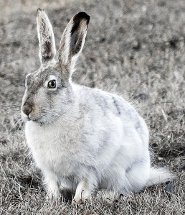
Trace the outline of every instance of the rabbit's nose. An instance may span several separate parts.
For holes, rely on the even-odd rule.
[[[24,104],[23,109],[22,108],[23,113],[27,115],[28,117],[29,115],[32,111],[32,106],[28,104]]]

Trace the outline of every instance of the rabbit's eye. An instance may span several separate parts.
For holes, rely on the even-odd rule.
[[[47,87],[51,89],[57,88],[56,87],[56,80],[51,80],[48,82],[48,86]]]

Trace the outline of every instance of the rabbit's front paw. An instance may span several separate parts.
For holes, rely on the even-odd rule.
[[[78,185],[77,187],[73,201],[73,202],[77,203],[81,203],[90,198],[91,194],[91,189],[89,189],[88,183],[84,181],[81,181]]]
[[[45,179],[46,188],[47,194],[47,198],[51,200],[56,200],[60,198],[60,192],[57,181],[56,179],[55,181],[55,177],[51,177],[51,175],[48,175]]]
[[[75,193],[75,197],[73,198],[73,202],[79,204],[85,202],[85,200],[89,199],[90,197],[90,193],[86,191],[83,190],[82,192],[77,195]]]
[[[56,189],[57,188],[51,189],[51,188],[47,190],[47,197],[49,200],[53,200],[54,201],[59,200],[60,196],[60,193],[58,188]]]

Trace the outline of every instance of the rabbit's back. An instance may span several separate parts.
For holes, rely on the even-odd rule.
[[[146,124],[144,120],[130,103],[121,97],[121,96],[98,89],[92,89],[87,87],[75,85],[75,91],[77,91],[80,103],[80,108],[82,112],[90,112],[91,116],[94,120],[97,120],[103,118],[108,120],[110,124],[114,121],[119,119],[121,122],[121,126],[123,126],[123,130],[130,130],[129,133],[133,130],[135,130],[138,134],[142,140],[143,144],[147,145],[148,147],[149,137],[149,132]],[[105,119],[105,124],[107,124],[106,120]],[[76,90],[77,87],[78,90]]]

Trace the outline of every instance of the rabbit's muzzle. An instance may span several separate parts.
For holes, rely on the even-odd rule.
[[[25,102],[22,107],[22,112],[29,118],[27,119],[31,118],[29,117],[33,109],[33,105],[27,102]]]

